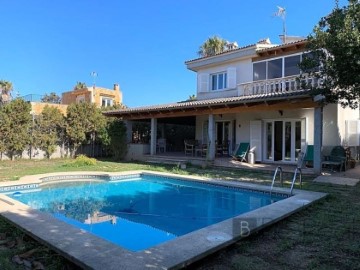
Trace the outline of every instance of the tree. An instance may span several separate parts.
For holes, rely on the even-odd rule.
[[[212,56],[214,55],[222,52],[225,51],[226,46],[228,42],[224,39],[221,38],[217,36],[212,36],[214,37],[209,37],[200,47],[198,52],[199,56],[204,57],[208,56]]]
[[[37,138],[35,146],[44,151],[47,158],[49,158],[55,152],[56,148],[60,141],[60,137],[63,131],[64,125],[64,117],[58,108],[52,107],[46,105],[43,110],[41,114],[36,118],[34,130],[32,135]]]
[[[3,80],[0,80],[0,104],[3,104],[10,101],[11,91],[13,90],[13,86],[11,82]]]
[[[78,81],[75,86],[74,89],[74,90],[78,90],[82,89],[87,88],[86,83]]]
[[[105,117],[97,107],[93,104],[82,102],[83,103],[71,104],[67,107],[66,128],[66,136],[70,145],[72,146],[72,156],[74,156],[79,146],[86,141],[89,136],[93,144],[94,144],[96,138],[97,132],[103,129],[106,123],[105,121]]]
[[[101,139],[103,144],[109,146],[111,153],[112,153],[115,160],[122,160],[125,156],[127,152],[127,131],[126,126],[123,121],[122,121],[118,119],[114,119],[110,118],[111,119],[108,119],[106,127],[101,134]]]
[[[314,95],[320,95],[324,96],[324,103],[339,103],[344,107],[356,108],[359,106],[358,101],[360,97],[360,4],[358,0],[349,0],[348,6],[340,8],[337,1],[334,9],[331,14],[321,19],[318,24],[314,29],[312,34],[308,38],[309,42],[308,47],[311,57],[306,58],[300,65],[302,71],[321,80],[320,86],[316,87],[308,86],[312,90]]]
[[[0,108],[0,127],[1,147],[3,151],[4,149],[12,160],[15,155],[21,155],[29,143],[30,139],[29,132],[31,127],[32,119],[30,112],[31,110],[31,105],[23,100],[21,99],[15,99]]]
[[[41,100],[41,102],[48,103],[52,103],[59,104],[61,103],[61,99],[60,96],[59,96],[54,92],[49,93],[51,94],[45,94]]]

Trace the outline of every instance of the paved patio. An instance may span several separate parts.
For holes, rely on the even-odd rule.
[[[328,183],[332,184],[341,185],[355,186],[360,180],[360,165],[358,164],[354,168],[341,172],[323,172],[323,174],[314,179],[314,182],[324,183]]]

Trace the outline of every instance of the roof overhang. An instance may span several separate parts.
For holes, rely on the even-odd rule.
[[[234,97],[205,100],[192,101],[167,104],[142,107],[117,110],[104,112],[104,115],[111,117],[117,117],[126,120],[137,120],[153,118],[167,118],[182,117],[215,114],[228,114],[249,111],[261,111],[280,110],[319,107],[318,103],[314,102],[313,99],[308,90],[300,90],[302,91],[284,92],[280,92],[268,94],[263,94],[248,96]]]
[[[228,63],[236,60],[241,59],[251,58],[256,56],[256,48],[257,48],[256,44],[249,46],[225,52],[212,56],[205,57],[192,60],[185,62],[186,65],[188,69],[193,71],[197,71],[204,68],[205,67],[210,67],[215,65]]]

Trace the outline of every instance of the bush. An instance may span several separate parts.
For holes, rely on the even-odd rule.
[[[75,160],[72,161],[65,164],[64,166],[71,167],[79,167],[88,166],[92,166],[96,165],[97,161],[95,158],[90,158],[84,155],[78,155]]]

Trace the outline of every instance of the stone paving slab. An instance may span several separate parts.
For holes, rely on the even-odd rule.
[[[322,183],[326,183],[340,185],[355,186],[360,180],[352,178],[344,177],[333,176],[321,175],[314,179],[314,182]]]

